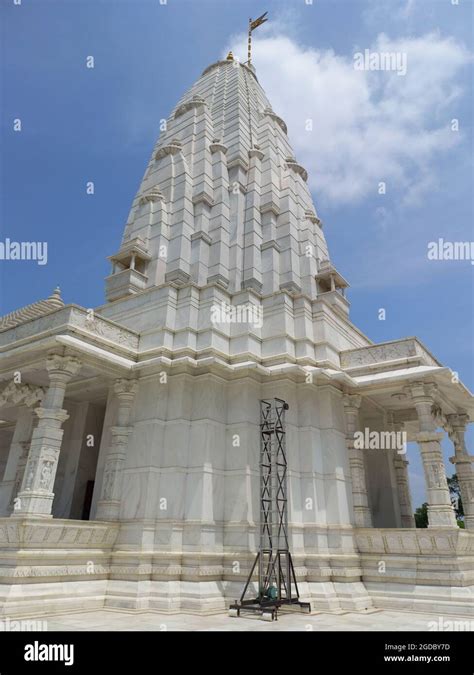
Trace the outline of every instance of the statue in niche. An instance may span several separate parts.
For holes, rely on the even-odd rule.
[[[112,496],[114,483],[115,471],[110,469],[105,472],[104,478],[103,499],[108,500],[112,499]]]
[[[33,485],[35,475],[36,467],[36,461],[32,461],[27,468],[27,474],[25,484],[25,490],[31,490]]]
[[[52,473],[52,461],[45,461],[41,469],[40,485],[40,489],[49,490]]]
[[[430,488],[438,488],[442,487],[442,480],[440,468],[437,464],[432,464],[428,470],[428,480]]]

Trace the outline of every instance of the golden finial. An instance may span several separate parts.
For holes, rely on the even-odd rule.
[[[234,57],[232,51],[229,51],[228,56],[227,54],[226,60],[233,61],[234,59]]]

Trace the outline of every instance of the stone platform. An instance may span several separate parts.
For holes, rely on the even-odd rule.
[[[146,612],[152,610],[162,613],[218,614],[224,612],[231,601],[240,595],[253,555],[229,550],[211,551],[190,551],[139,550],[119,544],[120,523],[61,520],[2,518],[0,522],[0,616],[28,616],[61,612],[110,609]],[[474,617],[474,533],[448,528],[409,529],[353,528],[354,550],[345,548],[316,551],[294,551],[295,569],[302,599],[310,601],[314,612],[363,612],[379,609],[426,612],[444,616]],[[232,571],[234,560],[242,560],[238,575]]]

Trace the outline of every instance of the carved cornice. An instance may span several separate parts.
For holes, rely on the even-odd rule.
[[[86,331],[103,340],[107,340],[129,349],[136,350],[138,346],[138,335],[129,329],[115,324],[108,320],[103,318],[95,313],[91,319],[87,312],[74,307],[71,312],[71,321],[74,326],[77,326]]]
[[[358,369],[364,367],[380,366],[380,364],[394,362],[402,360],[411,359],[419,361],[420,365],[438,366],[440,365],[416,338],[405,338],[405,339],[376,344],[350,350],[345,350],[341,352],[341,366],[345,369]]]

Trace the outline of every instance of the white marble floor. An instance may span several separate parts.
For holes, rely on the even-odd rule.
[[[267,622],[255,617],[230,618],[226,615],[200,616],[183,614],[169,615],[152,612],[138,613],[110,610],[97,610],[93,611],[34,617],[34,619],[46,622],[44,628],[50,631],[167,631],[333,631],[429,631],[440,630],[439,626],[443,626],[443,621],[454,620],[463,622],[461,630],[474,630],[474,621],[463,617],[441,617],[437,615],[420,613],[409,613],[385,610],[371,610],[364,612],[302,614],[292,613],[281,613],[277,622]]]

